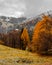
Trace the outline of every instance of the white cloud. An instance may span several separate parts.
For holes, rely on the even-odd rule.
[[[38,11],[40,13],[45,12],[51,10],[52,10],[52,0],[43,0],[43,2]]]
[[[25,3],[21,2],[18,0],[5,0],[4,2],[4,0],[1,2],[0,0],[0,5],[1,5],[0,8],[0,15],[10,16],[17,17],[23,16],[26,10],[26,6]],[[1,3],[2,3],[3,4],[1,4]]]
[[[39,14],[48,10],[51,10],[52,8],[52,0],[0,0],[0,15],[13,16],[18,17],[23,16],[32,17],[30,16],[35,16]]]
[[[11,15],[8,15],[14,17],[19,17],[24,16],[24,12],[16,11]]]

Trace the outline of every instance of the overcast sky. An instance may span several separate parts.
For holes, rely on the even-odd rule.
[[[23,16],[30,17],[35,16],[43,12],[47,11],[52,10],[52,0],[0,0],[0,15],[8,16],[17,17]]]

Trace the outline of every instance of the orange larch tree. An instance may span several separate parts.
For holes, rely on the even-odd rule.
[[[48,52],[51,48],[52,50],[52,40],[51,42],[52,38],[52,18],[48,17],[49,16],[44,16],[42,20],[38,22],[34,28],[34,30],[32,38],[32,43],[31,41],[32,45],[32,51],[35,52],[35,51],[42,52]]]
[[[22,34],[21,35],[21,39],[22,43],[21,41],[22,46],[22,50],[23,48],[25,50],[30,42],[29,33],[28,35],[28,30],[25,28],[24,27]]]

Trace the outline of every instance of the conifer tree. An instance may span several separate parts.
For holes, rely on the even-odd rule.
[[[34,28],[32,39],[32,43],[31,41],[32,45],[32,49],[33,53],[34,51],[43,52],[48,52],[51,48],[52,50],[52,40],[51,42],[52,38],[52,18],[47,17],[49,16],[44,16],[42,20],[38,22]]]
[[[21,39],[23,48],[21,49],[24,49],[24,51],[30,42],[28,31],[26,28],[24,28],[22,34],[21,35]]]

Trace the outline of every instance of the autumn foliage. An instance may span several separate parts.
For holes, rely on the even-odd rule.
[[[29,33],[28,35],[28,30],[25,28],[24,28],[21,35],[21,39],[22,49],[26,49],[28,45],[30,42]]]
[[[4,42],[4,45],[15,48],[20,48],[21,47],[20,42],[20,31],[18,31],[14,30],[6,34],[0,34],[0,40]]]
[[[0,40],[0,44],[4,44],[4,42]]]
[[[44,16],[42,20],[38,22],[34,28],[34,30],[32,38],[32,43],[31,41],[32,45],[32,51],[35,52],[35,51],[41,53],[49,53],[50,50],[52,53],[51,49],[52,51],[52,18],[47,17],[49,16]]]
[[[0,32],[0,41],[1,39],[0,44],[1,44],[15,48],[17,48],[25,50],[26,49],[33,52],[44,53],[49,54],[47,53],[52,53],[52,18],[48,16],[43,16],[42,20],[41,21],[37,21],[39,22],[35,25],[33,32],[32,39],[30,42],[31,37],[30,39],[29,36],[28,29],[26,27],[22,29],[22,31],[17,30],[19,31],[14,30],[6,34],[1,34]],[[3,44],[3,42],[4,42],[4,43]]]

